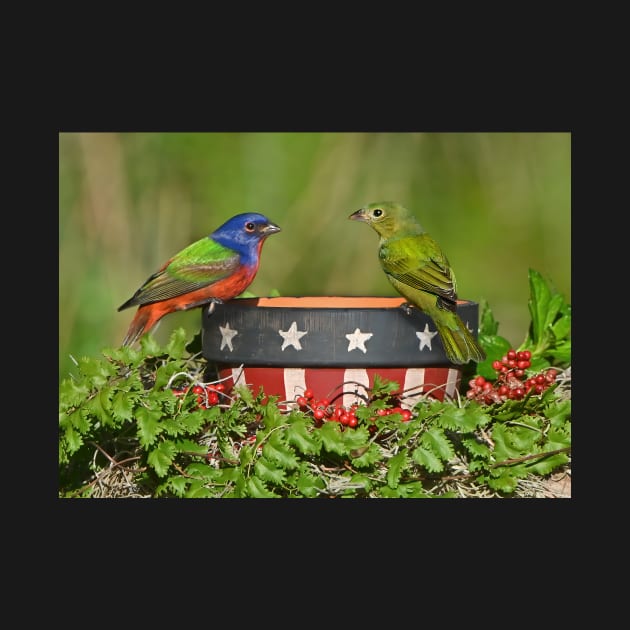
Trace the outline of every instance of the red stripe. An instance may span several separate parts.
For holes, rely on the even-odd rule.
[[[306,387],[312,390],[316,401],[327,397],[331,402],[341,404],[344,393],[358,391],[363,394],[363,389],[350,383],[346,382],[346,370],[342,368],[307,368],[305,372],[305,379]],[[296,392],[285,392],[284,368],[256,367],[245,367],[244,372],[245,381],[250,387],[254,395],[258,395],[261,386],[266,396],[277,396],[279,401],[295,400]],[[449,368],[444,367],[436,368],[425,367],[424,386],[412,389],[409,394],[426,393],[439,400],[443,400],[448,376]],[[407,368],[367,368],[370,390],[374,387],[375,375],[379,375],[381,379],[398,383],[399,389],[394,394],[402,392],[404,385]],[[220,378],[231,377],[231,367],[219,370]],[[232,384],[231,378],[226,383],[226,387],[231,388]]]

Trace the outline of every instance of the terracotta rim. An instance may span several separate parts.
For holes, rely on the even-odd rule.
[[[236,298],[230,301],[230,304],[248,307],[266,307],[303,308],[389,308],[397,308],[406,302],[404,297],[353,296],[280,296],[278,297]],[[466,304],[471,302],[465,300],[457,300],[458,304]]]

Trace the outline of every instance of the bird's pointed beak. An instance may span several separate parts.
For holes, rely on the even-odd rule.
[[[277,225],[271,222],[270,222],[265,226],[263,227],[261,231],[265,236],[269,236],[270,235],[281,231],[281,228]]]
[[[348,217],[351,220],[366,221],[366,215],[363,209],[359,209],[353,213]]]

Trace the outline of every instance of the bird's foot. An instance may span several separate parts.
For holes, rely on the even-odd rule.
[[[225,303],[221,299],[217,298],[212,298],[209,303],[208,308],[208,315],[211,315],[214,311],[216,305]]]
[[[407,302],[404,303],[400,305],[400,307],[405,313],[408,316],[412,314],[412,312],[413,306]]]

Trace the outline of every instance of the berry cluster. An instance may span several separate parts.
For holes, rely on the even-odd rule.
[[[180,388],[173,388],[172,393],[177,397],[183,397],[190,391],[197,396],[197,408],[209,408],[219,403],[220,395],[224,392],[225,388],[224,383],[215,383],[204,386],[200,385],[194,385],[191,389],[190,387]]]
[[[558,373],[555,368],[551,368],[523,379],[526,375],[525,371],[531,366],[531,354],[529,350],[517,351],[511,349],[499,360],[495,360],[492,365],[493,369],[497,372],[497,378],[494,383],[479,375],[469,381],[469,388],[466,394],[468,399],[487,404],[501,403],[507,400],[521,400],[528,394],[540,394],[554,383]]]
[[[354,428],[358,425],[359,421],[355,415],[358,405],[354,404],[347,408],[341,404],[337,403],[334,404],[326,398],[316,399],[314,393],[311,389],[306,389],[301,396],[296,397],[295,401],[302,412],[311,412],[315,421],[316,426],[321,426],[324,421],[336,421],[343,425]],[[403,419],[403,423],[411,420],[412,414],[410,410],[397,406],[391,408],[378,410],[377,415],[381,416],[399,413]],[[370,420],[375,421],[375,416]],[[370,427],[370,429],[376,429],[376,427]]]

